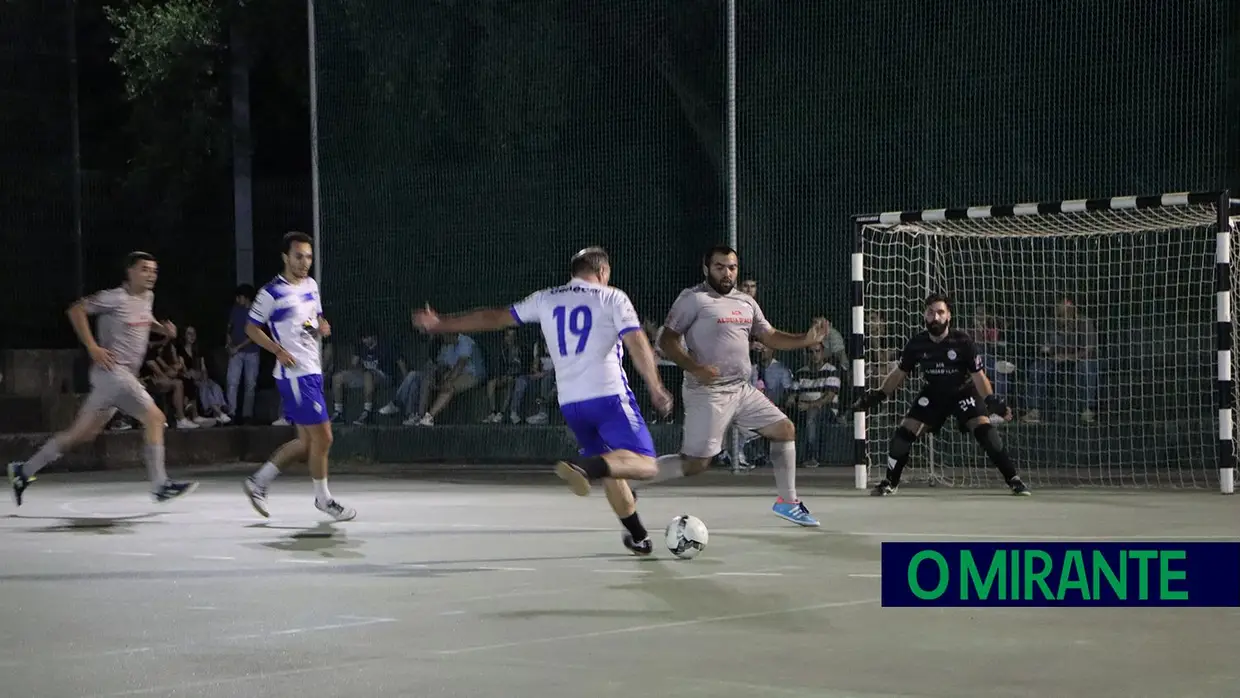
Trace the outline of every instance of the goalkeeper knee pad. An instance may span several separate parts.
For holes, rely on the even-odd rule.
[[[901,425],[895,431],[892,437],[889,449],[889,455],[898,460],[902,460],[910,454],[913,445],[918,437],[916,433]]]
[[[973,435],[986,453],[993,455],[1003,451],[1003,445],[999,435],[993,425],[986,423],[977,426],[973,431]]]

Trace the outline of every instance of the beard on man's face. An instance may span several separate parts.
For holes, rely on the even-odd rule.
[[[926,326],[931,335],[940,336],[947,330],[949,323],[935,320],[926,322]]]
[[[707,280],[710,286],[716,291],[722,295],[728,294],[735,286],[734,282],[728,279],[717,279],[712,276],[708,276]]]

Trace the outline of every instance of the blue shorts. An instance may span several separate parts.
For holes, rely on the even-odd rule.
[[[330,417],[323,390],[323,377],[319,374],[289,378],[280,378],[275,381],[281,398],[284,418],[292,424],[305,426],[319,424],[329,421]]]
[[[624,450],[652,457],[656,455],[652,438],[632,393],[625,396],[606,396],[561,405],[561,413],[578,441],[581,455],[588,457],[595,457],[611,451]]]

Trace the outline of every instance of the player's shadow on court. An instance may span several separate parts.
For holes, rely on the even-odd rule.
[[[331,559],[361,559],[365,556],[357,550],[364,542],[349,539],[346,533],[338,529],[330,522],[322,522],[310,529],[303,528],[274,526],[266,523],[258,523],[247,527],[251,528],[279,530],[294,530],[292,534],[277,540],[256,544],[260,547],[285,552],[314,553],[321,557]]]
[[[153,519],[163,515],[162,513],[148,513],[113,517],[101,516],[90,517],[30,516],[11,515],[11,518],[27,520],[51,520],[61,522],[54,525],[34,527],[25,531],[33,533],[79,533],[103,535],[130,534],[134,533],[133,527],[137,524],[161,523]]]

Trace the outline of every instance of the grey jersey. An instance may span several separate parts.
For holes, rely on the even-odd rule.
[[[122,287],[100,291],[87,297],[84,302],[86,313],[98,317],[96,334],[99,345],[112,353],[118,367],[123,367],[136,374],[141,367],[147,352],[150,335],[150,325],[154,322],[153,311],[153,292],[147,291],[137,295],[131,295]]]
[[[665,327],[683,336],[687,350],[699,363],[717,368],[720,375],[708,387],[731,387],[747,383],[751,374],[750,346],[751,338],[759,337],[774,330],[753,298],[734,289],[728,295],[721,295],[705,282],[683,290],[672,306],[665,322]],[[685,386],[691,388],[702,387],[695,377],[686,374]]]

